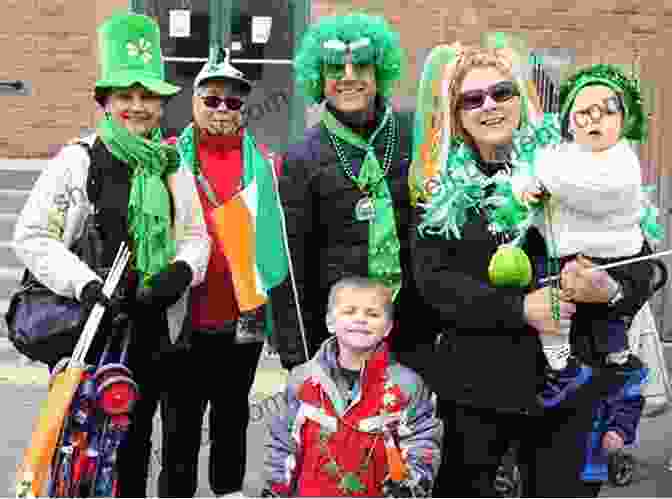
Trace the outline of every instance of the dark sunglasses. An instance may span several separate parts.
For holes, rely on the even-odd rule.
[[[240,98],[231,96],[222,98],[218,96],[213,96],[209,96],[201,97],[206,107],[217,110],[221,106],[222,102],[225,104],[227,110],[236,111],[242,108],[245,102]]]
[[[616,115],[624,110],[621,100],[618,96],[612,96],[603,100],[602,105],[594,104],[585,109],[579,110],[573,112],[573,120],[577,127],[584,128],[588,126],[591,122],[596,123],[600,121],[604,115]]]
[[[477,109],[483,106],[488,95],[497,103],[502,103],[520,95],[517,85],[512,81],[504,81],[495,84],[486,89],[480,89],[468,91],[461,94],[458,101],[458,108],[468,111]]]

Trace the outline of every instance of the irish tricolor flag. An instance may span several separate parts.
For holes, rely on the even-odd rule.
[[[274,166],[258,149],[251,135],[246,130],[243,141],[243,157],[244,167],[241,191],[232,198],[218,207],[213,213],[219,242],[225,253],[230,267],[239,309],[243,312],[253,310],[267,302],[269,290],[283,282],[288,274],[288,260],[283,239],[282,222],[282,214],[273,171]]]

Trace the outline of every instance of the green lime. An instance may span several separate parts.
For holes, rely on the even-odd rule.
[[[532,279],[532,268],[531,263],[527,255],[521,248],[505,245],[499,247],[491,259],[488,270],[490,280],[493,285],[497,287],[518,287],[523,288],[528,286]]]

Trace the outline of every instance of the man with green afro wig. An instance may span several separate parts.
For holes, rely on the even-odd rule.
[[[288,239],[299,306],[293,300],[292,282],[286,282],[271,292],[277,337],[275,341],[284,367],[290,367],[306,360],[300,339],[301,325],[306,335],[311,356],[328,336],[325,320],[330,286],[346,275],[366,276],[385,284],[395,302],[396,320],[390,339],[399,353],[398,339],[410,335],[412,313],[426,322],[429,315],[422,317],[424,307],[412,282],[408,245],[410,209],[407,181],[410,159],[413,120],[410,113],[393,110],[390,100],[396,82],[402,78],[405,56],[396,33],[384,18],[361,13],[324,17],[308,29],[296,54],[294,63],[297,84],[309,102],[323,105],[319,122],[307,130],[302,141],[290,147],[285,157],[279,188],[287,220]]]
[[[345,16],[332,16],[323,18],[306,33],[294,62],[294,66],[297,82],[308,99],[314,103],[320,103],[325,97],[325,79],[332,79],[325,70],[330,66],[344,66],[345,57],[349,52],[353,65],[371,65],[375,72],[375,78],[380,95],[387,98],[391,96],[395,84],[402,77],[405,54],[399,43],[399,36],[390,27],[384,18],[360,13],[356,13]]]

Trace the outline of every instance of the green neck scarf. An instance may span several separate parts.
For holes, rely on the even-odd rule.
[[[131,185],[128,209],[128,220],[136,268],[143,276],[143,282],[149,285],[151,276],[165,269],[176,253],[176,245],[171,228],[171,206],[170,195],[165,182],[165,176],[174,173],[178,167],[178,155],[175,147],[161,142],[162,136],[160,129],[154,129],[150,139],[134,135],[114,120],[111,115],[107,114],[97,125],[97,134],[114,157],[128,165],[131,172]]]
[[[330,134],[351,146],[366,152],[358,177],[352,177],[352,171],[346,169],[346,173],[362,191],[366,192],[373,202],[375,216],[369,220],[368,268],[370,277],[380,281],[393,290],[393,296],[395,300],[401,287],[401,269],[399,256],[400,244],[397,236],[393,201],[385,177],[386,173],[381,166],[376,156],[374,145],[379,134],[389,126],[395,127],[395,118],[390,107],[388,105],[380,124],[367,141],[347,127],[343,126],[326,108],[323,112],[321,121]]]

